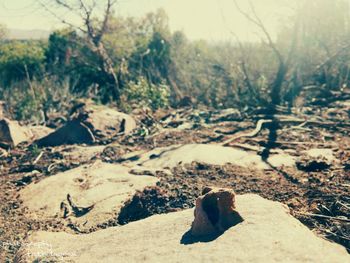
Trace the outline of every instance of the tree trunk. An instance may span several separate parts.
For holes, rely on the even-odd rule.
[[[100,58],[102,62],[102,69],[108,78],[108,85],[110,85],[112,89],[113,97],[114,100],[119,101],[120,97],[120,87],[117,75],[114,70],[113,63],[106,50],[102,42],[101,42],[97,45],[96,49],[96,53]]]

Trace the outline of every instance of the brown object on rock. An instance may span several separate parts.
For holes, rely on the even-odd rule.
[[[236,210],[235,203],[235,195],[234,191],[230,189],[220,188],[215,188],[207,187],[203,189],[202,195],[196,201],[196,206],[194,214],[195,218],[192,224],[191,229],[191,234],[194,236],[202,236],[213,235],[222,233],[231,227],[243,221],[242,217],[239,214]]]
[[[10,147],[14,147],[20,143],[26,141],[28,141],[32,136],[31,132],[26,128],[20,126],[18,122],[16,121],[12,121],[5,118],[1,120],[0,121],[0,145]]]

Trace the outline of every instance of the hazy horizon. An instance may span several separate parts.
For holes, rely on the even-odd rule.
[[[212,41],[224,41],[233,39],[232,31],[243,41],[255,41],[259,39],[258,30],[238,12],[232,0],[139,0],[123,0],[118,3],[116,7],[116,15],[139,17],[149,12],[155,11],[161,7],[165,10],[169,18],[169,26],[172,31],[181,30],[192,40],[201,39]],[[63,27],[63,25],[40,5],[40,2],[50,3],[48,1],[26,0],[14,0],[10,2],[2,0],[0,0],[0,24],[4,24],[8,29],[23,30],[38,30],[51,31]],[[259,15],[263,20],[272,35],[275,35],[278,30],[281,19],[287,18],[291,13],[291,2],[295,4],[298,0],[289,1],[283,0],[252,0]],[[80,23],[77,18],[62,10],[53,10],[66,19],[75,23]],[[249,10],[246,0],[237,0],[244,10]]]

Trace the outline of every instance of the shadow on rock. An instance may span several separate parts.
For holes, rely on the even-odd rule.
[[[213,241],[222,235],[224,233],[219,233],[203,236],[193,236],[190,229],[182,236],[180,243],[184,245],[190,245],[196,243],[203,242],[205,243]]]

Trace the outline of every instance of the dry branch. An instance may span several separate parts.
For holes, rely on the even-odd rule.
[[[93,13],[97,5],[97,0],[93,1],[89,7],[83,0],[76,0],[78,7],[74,7],[73,1],[54,0],[54,2],[58,7],[62,7],[80,17],[80,18],[84,24],[83,27],[75,25],[72,23],[67,21],[63,18],[58,16],[54,11],[41,1],[39,2],[44,8],[48,12],[62,23],[70,27],[83,32],[86,37],[86,44],[97,57],[99,62],[99,67],[108,78],[109,82],[105,83],[112,88],[113,98],[118,101],[120,97],[120,87],[118,77],[114,69],[114,64],[105,47],[102,40],[104,35],[107,31],[110,18],[113,14],[113,8],[117,1],[115,0],[105,0],[105,11],[101,20],[101,23],[96,23]]]
[[[316,217],[326,219],[339,221],[344,222],[350,223],[350,219],[346,218],[334,217],[318,214],[306,213],[299,212],[295,212],[296,214],[304,216],[312,217]]]
[[[38,164],[38,162],[42,157],[44,153],[42,150],[34,161],[33,164],[34,166],[37,162]]]
[[[245,137],[254,137],[262,130],[263,124],[268,123],[272,123],[272,120],[271,120],[262,119],[258,121],[255,129],[251,132],[247,133],[239,134],[221,143],[220,145],[225,146],[226,146],[232,142],[240,138]]]

